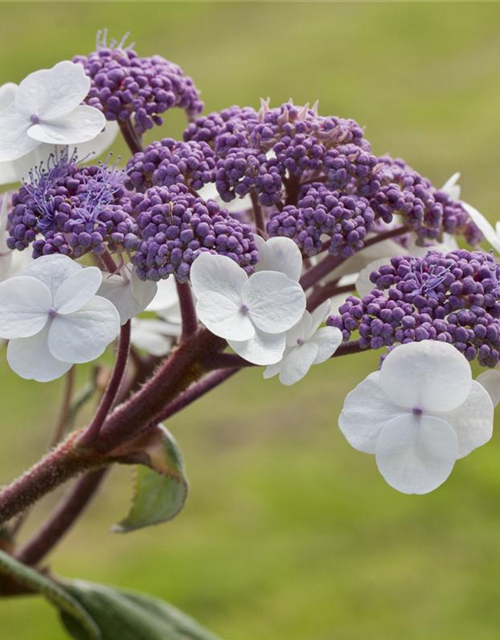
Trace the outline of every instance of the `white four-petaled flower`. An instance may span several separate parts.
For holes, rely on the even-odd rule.
[[[298,282],[277,271],[258,271],[249,277],[244,270],[228,257],[206,253],[200,255],[191,266],[191,281],[197,301],[196,309],[199,319],[212,333],[227,340],[230,347],[243,358],[255,364],[265,365],[277,362],[281,359],[286,345],[286,332],[300,320],[304,312],[306,303],[304,291]]]
[[[11,278],[0,284],[0,337],[8,339],[7,360],[14,371],[23,378],[44,382],[56,379],[68,371],[74,363],[88,362],[100,357],[107,345],[115,339],[119,330],[119,313],[110,301],[96,295],[102,281],[102,272],[96,267],[84,268],[67,256],[51,255],[37,259],[18,277]]]
[[[142,281],[137,276],[136,269],[126,265],[118,272],[111,274],[103,274],[103,280],[98,295],[110,300],[117,309],[120,315],[120,320],[122,325],[146,309],[156,296],[158,285],[152,281]]]
[[[30,74],[17,86],[11,83],[2,87],[0,107],[0,162],[14,161],[30,153],[43,143],[53,145],[66,145],[82,143],[94,139],[105,128],[105,118],[98,109],[82,104],[90,88],[90,79],[86,75],[82,66],[69,61],[62,61],[50,69],[44,69]]]
[[[323,363],[333,355],[343,340],[342,332],[338,328],[326,326],[321,328],[319,327],[329,315],[331,304],[328,300],[311,313],[305,311],[301,320],[286,333],[286,349],[282,358],[278,363],[268,366],[264,373],[264,378],[270,378],[278,374],[280,382],[285,385],[293,385],[306,375],[312,365]]]
[[[350,444],[358,450],[375,455],[378,468],[388,484],[405,494],[422,494],[432,491],[442,484],[450,474],[457,459],[466,456],[474,449],[484,444],[491,438],[493,422],[493,404],[486,390],[477,382],[472,380],[470,365],[462,354],[451,345],[437,341],[421,341],[398,346],[385,358],[380,371],[371,374],[347,396],[339,420],[339,427]]]

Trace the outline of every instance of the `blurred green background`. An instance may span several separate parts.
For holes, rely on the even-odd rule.
[[[141,590],[169,600],[229,640],[486,640],[500,637],[500,447],[498,438],[458,463],[447,484],[424,498],[400,495],[383,483],[373,458],[350,449],[335,425],[345,394],[378,365],[376,353],[316,366],[306,380],[289,389],[261,378],[261,370],[247,371],[170,422],[184,452],[191,481],[191,495],[184,513],[171,524],[128,535],[109,534],[109,527],[125,513],[130,490],[130,470],[117,470],[82,522],[49,559],[60,574]],[[298,104],[319,99],[321,113],[353,117],[365,126],[375,152],[401,156],[440,186],[457,169],[462,172],[463,197],[495,220],[498,216],[500,148],[500,6],[495,3],[45,3],[4,3],[0,3],[0,82],[19,81],[29,72],[93,49],[96,30],[107,26],[115,38],[130,30],[141,54],[159,53],[180,64],[202,90],[207,112],[234,104],[258,106],[258,98],[270,96],[274,106],[292,96]],[[57,412],[58,383],[37,386],[14,378],[1,362],[0,483],[7,482],[38,458]],[[0,640],[59,640],[65,637],[51,608],[38,599],[0,601]],[[179,136],[183,126],[181,114],[167,114],[164,131]],[[54,496],[35,513],[33,523],[40,519],[54,500]]]

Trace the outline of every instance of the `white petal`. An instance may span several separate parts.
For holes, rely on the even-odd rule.
[[[157,283],[150,281],[141,281],[137,276],[135,269],[131,273],[128,269],[125,277],[120,274],[106,275],[97,294],[111,301],[117,309],[120,315],[120,320],[122,325],[126,323],[129,319],[133,318],[146,309],[155,296],[157,291]]]
[[[489,394],[495,407],[500,401],[500,371],[497,369],[488,369],[479,375],[476,380],[479,383],[484,387]]]
[[[35,115],[42,119],[50,120],[63,117],[73,111],[85,98],[90,88],[90,78],[86,75],[82,66],[69,61],[63,61],[48,69],[43,69],[30,74],[20,83],[16,96],[16,106],[22,114],[28,117]]]
[[[247,273],[232,260],[226,256],[217,255],[204,252],[196,258],[191,267],[190,276],[194,294],[197,298],[206,292],[217,292],[229,298],[240,307],[241,303],[241,292],[248,279]]]
[[[307,343],[294,348],[282,359],[280,370],[279,379],[282,384],[288,386],[292,385],[301,380],[308,372],[316,357],[318,350],[317,344]]]
[[[329,299],[324,302],[311,313],[312,322],[309,335],[306,337],[309,338],[312,336],[331,313],[331,302]]]
[[[86,142],[79,143],[76,149],[76,151],[78,158],[83,159],[90,155],[89,160],[90,161],[99,156],[110,147],[117,137],[120,130],[117,122],[111,121],[106,121],[104,130],[92,139]]]
[[[201,322],[213,333],[218,336],[226,339],[239,340],[247,340],[253,337],[255,333],[255,329],[250,319],[248,314],[243,312],[240,306],[236,305],[231,299],[220,293],[214,292],[205,292],[198,298],[196,308],[197,314]]]
[[[56,120],[45,120],[31,126],[27,132],[29,137],[40,142],[59,145],[71,145],[89,141],[97,137],[102,131],[105,125],[105,120],[104,116],[98,109],[85,105],[77,107],[69,114]]]
[[[390,401],[385,395],[380,385],[380,371],[371,374],[359,384],[346,396],[343,409],[339,417],[339,427],[351,446],[360,451],[371,454],[375,453],[376,441],[385,423],[402,413],[402,409]]]
[[[7,350],[7,360],[13,371],[23,378],[40,382],[48,382],[57,379],[66,373],[73,365],[71,362],[62,362],[53,357],[49,351],[47,343],[49,327],[48,324],[41,332],[34,336],[27,338],[14,339],[9,342]]]
[[[10,106],[0,114],[0,161],[1,163],[15,160],[24,156],[37,147],[39,142],[31,138],[26,134],[32,123],[21,115]]]
[[[444,482],[450,474],[457,458],[458,447],[455,432],[447,422],[432,416],[417,416],[407,414],[396,417],[385,424],[377,440],[375,453],[377,465],[381,474],[389,485],[401,492],[409,494],[424,494],[434,490]]]
[[[313,323],[312,315],[306,310],[303,314],[302,318],[290,329],[286,333],[286,341],[287,347],[296,347],[299,341],[305,342],[311,333],[312,321]]]
[[[266,241],[256,234],[254,238],[258,249],[259,255],[258,263],[256,267],[256,271],[275,271],[283,273],[291,279],[297,281],[299,280],[302,272],[302,256],[298,247],[294,241],[289,238],[283,237],[279,237],[271,238]]]
[[[461,175],[460,172],[456,172],[449,178],[441,188],[440,191],[448,194],[452,198],[456,200],[460,200],[461,189],[458,183]]]
[[[0,337],[7,339],[28,337],[39,333],[47,323],[49,311],[52,305],[52,297],[47,287],[39,281],[31,277],[22,276],[9,279],[0,284]]]
[[[228,340],[229,346],[244,359],[256,365],[269,365],[274,364],[280,361],[283,355],[285,348],[285,334],[267,334],[257,330],[254,337],[246,341],[240,341]]]
[[[473,381],[470,392],[463,404],[452,411],[444,413],[435,413],[434,415],[441,418],[450,424],[456,433],[458,440],[458,457],[461,458],[467,455],[473,450],[483,445],[491,439],[493,431],[494,408],[493,403],[486,389],[478,381]]]
[[[500,253],[500,239],[494,228],[484,216],[480,212],[470,205],[462,201],[462,205],[474,223],[479,229],[484,236],[486,240],[493,248],[498,253]]]
[[[144,319],[146,320],[134,318],[132,322],[131,341],[133,345],[155,356],[160,357],[165,355],[170,352],[174,339],[169,331],[170,325],[161,321]]]
[[[164,280],[160,280],[157,284],[157,292],[153,301],[148,306],[146,310],[155,312],[169,309],[178,305],[179,302],[175,277],[170,277]]]
[[[380,383],[386,394],[395,404],[409,409],[418,408],[428,412],[449,411],[461,405],[469,393],[472,380],[470,365],[462,354],[450,344],[437,341],[426,340],[400,345],[390,352],[382,364]]]
[[[299,283],[278,272],[267,271],[254,273],[245,285],[242,291],[242,302],[249,308],[249,316],[257,328],[267,333],[280,333],[286,331],[292,327],[301,319],[306,307],[305,293]]]
[[[32,277],[37,279],[44,283],[49,289],[53,299],[56,297],[56,292],[63,282],[78,271],[82,270],[82,266],[67,256],[58,254],[43,256],[35,260],[24,270],[23,275]]]
[[[102,272],[96,267],[87,267],[76,272],[66,279],[57,290],[54,301],[54,306],[58,314],[66,315],[75,312],[89,302],[97,292],[102,282]]]
[[[9,82],[0,86],[0,113],[14,102],[17,91],[18,86],[14,83]]]
[[[263,375],[264,379],[268,379],[273,377],[275,376],[280,372],[281,368],[281,364],[286,356],[286,350],[284,355],[282,359],[276,363],[271,365],[268,365],[264,371]]]
[[[104,351],[108,344],[115,339],[119,331],[119,315],[115,307],[106,299],[95,296],[91,301],[73,314],[65,316],[55,316],[52,321],[49,332],[48,341],[49,350],[54,357],[67,362],[80,363],[89,362],[99,357]]]
[[[390,264],[390,258],[383,257],[371,262],[361,270],[356,281],[356,290],[360,297],[367,295],[377,286],[370,281],[370,276],[373,271],[378,270],[381,266]]]
[[[326,326],[320,329],[313,336],[310,341],[318,346],[318,350],[317,355],[313,363],[314,364],[320,364],[331,358],[342,342],[343,338],[342,332],[338,328]]]

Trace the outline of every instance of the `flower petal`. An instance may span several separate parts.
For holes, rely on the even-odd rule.
[[[315,359],[319,348],[313,343],[306,343],[290,350],[290,352],[282,359],[279,377],[280,382],[286,386],[292,385],[299,381],[307,374]]]
[[[160,280],[157,284],[157,292],[154,299],[152,301],[145,310],[155,312],[165,310],[175,307],[179,304],[179,300],[177,292],[176,281],[174,277],[170,277],[166,279]]]
[[[439,412],[452,410],[461,405],[469,393],[472,380],[470,365],[462,354],[450,344],[438,341],[425,340],[401,345],[390,352],[382,364],[380,383],[386,394],[395,404],[409,409],[418,408],[428,412]]]
[[[460,200],[461,190],[460,186],[458,183],[461,175],[460,172],[455,172],[445,183],[439,190],[449,195],[451,199]]]
[[[294,241],[289,238],[283,237],[276,237],[266,240],[255,234],[254,239],[258,249],[259,255],[258,263],[256,267],[256,271],[276,271],[284,274],[293,280],[298,281],[300,278],[302,270],[302,256],[298,247]]]
[[[258,365],[269,365],[274,364],[280,361],[283,355],[285,348],[285,334],[267,334],[258,330],[252,339],[245,341],[240,341],[228,340],[228,344],[236,353],[249,362]]]
[[[351,446],[360,451],[371,454],[375,453],[376,441],[385,423],[402,413],[401,409],[387,398],[380,385],[380,371],[371,374],[359,384],[346,396],[343,408],[339,418],[339,428]]]
[[[133,318],[132,322],[131,341],[134,346],[145,351],[150,354],[159,357],[163,356],[170,352],[174,339],[169,332],[171,325],[158,320],[142,319]]]
[[[52,298],[47,287],[35,278],[22,276],[9,279],[0,284],[0,337],[6,339],[23,338],[35,335],[41,331],[47,322],[48,318],[48,313],[52,305]]]
[[[241,292],[248,279],[247,273],[232,260],[226,256],[217,255],[204,252],[195,259],[191,267],[190,277],[193,288],[194,295],[198,297],[207,292],[217,292],[225,296],[230,299],[239,306],[241,305]]]
[[[242,302],[249,308],[249,316],[257,328],[267,333],[283,333],[292,327],[302,318],[306,305],[305,293],[299,283],[278,272],[267,271],[254,273],[245,285],[242,291]]]
[[[121,274],[105,275],[97,294],[112,302],[119,312],[121,324],[125,324],[128,320],[135,317],[147,308],[156,295],[157,289],[157,284],[152,281],[141,281],[137,276],[135,268],[132,273],[128,272],[125,277]]]
[[[48,382],[57,379],[66,373],[74,364],[70,362],[63,362],[53,357],[48,348],[47,342],[49,329],[49,324],[42,331],[32,337],[16,339],[9,342],[7,349],[7,360],[10,366],[15,373],[24,379],[33,380],[40,382]]]
[[[113,304],[104,298],[96,296],[83,307],[74,313],[69,315],[53,317],[48,336],[48,346],[51,353],[55,358],[67,362],[80,363],[89,362],[99,357],[110,343],[115,339],[119,331],[119,315]]]
[[[59,254],[54,254],[40,257],[32,262],[23,272],[23,276],[29,276],[37,279],[45,284],[49,289],[53,299],[55,299],[57,291],[64,281],[77,272],[79,272],[83,267],[67,256]]]
[[[327,318],[331,313],[331,300],[329,299],[324,302],[311,313],[312,322],[309,334],[306,338],[311,338],[320,326]]]
[[[14,102],[17,91],[18,85],[12,82],[8,82],[0,86],[0,113]]]
[[[483,214],[469,204],[462,201],[462,205],[473,222],[478,228],[484,236],[486,240],[493,248],[498,253],[500,253],[500,238],[493,227]]]
[[[318,330],[310,340],[310,342],[316,344],[318,348],[317,354],[313,364],[320,364],[331,358],[342,342],[343,338],[342,332],[338,328],[326,326]]]
[[[385,424],[377,440],[375,453],[377,465],[381,474],[389,485],[401,492],[409,494],[424,494],[434,490],[448,478],[454,466],[458,453],[457,437],[451,426],[445,421],[432,416],[415,416],[410,413],[394,418]]]
[[[287,347],[296,347],[299,341],[305,342],[310,334],[313,320],[312,319],[312,315],[306,310],[303,314],[302,318],[290,329],[286,333],[286,341]]]
[[[70,145],[77,144],[89,141],[97,137],[102,131],[105,125],[105,120],[104,115],[97,109],[87,105],[78,106],[69,114],[56,120],[45,120],[33,125],[28,129],[27,133],[29,137],[40,142],[59,145]]]
[[[13,161],[24,156],[37,147],[40,143],[27,135],[27,132],[31,125],[30,121],[25,118],[16,111],[12,105],[0,113],[0,163]]]
[[[213,333],[218,336],[226,339],[239,340],[247,340],[253,337],[255,333],[254,327],[248,315],[241,311],[241,307],[235,304],[233,300],[218,292],[205,292],[197,299],[196,311],[201,322]]]
[[[282,359],[276,363],[271,365],[268,365],[264,371],[263,376],[264,379],[268,379],[273,377],[280,373],[281,365],[282,361],[286,356],[286,350],[284,355]]]
[[[470,392],[462,405],[452,411],[444,413],[435,413],[434,415],[445,420],[451,425],[457,435],[458,443],[458,457],[461,458],[467,455],[473,450],[483,445],[491,439],[493,432],[494,406],[489,394],[479,382],[473,380]]]
[[[68,278],[62,282],[61,286],[57,289],[54,300],[54,306],[58,314],[67,315],[76,311],[82,307],[94,297],[102,283],[102,272],[96,267],[87,267],[75,272]]]
[[[497,369],[489,369],[479,375],[476,380],[479,383],[486,389],[490,396],[494,406],[496,406],[500,401],[500,371]]]
[[[105,121],[105,128],[97,136],[86,142],[79,143],[76,149],[77,158],[85,158],[91,155],[93,159],[101,155],[104,151],[108,149],[115,140],[120,130],[117,122],[111,121]]]
[[[84,99],[88,93],[91,83],[82,66],[70,61],[63,61],[56,64],[50,69],[43,69],[29,74],[19,85],[16,96],[16,106],[19,111],[29,118],[32,114],[42,119],[48,120],[61,118],[73,111]]]

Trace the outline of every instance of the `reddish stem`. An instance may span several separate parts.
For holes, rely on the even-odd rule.
[[[105,476],[108,469],[100,469],[87,474],[77,481],[72,488],[58,505],[50,518],[34,536],[20,548],[15,556],[19,561],[29,565],[35,565],[61,540],[88,505]]]
[[[132,154],[134,154],[143,151],[142,141],[140,137],[137,133],[130,119],[124,121],[119,121],[120,129],[124,139]]]
[[[192,292],[188,283],[180,283],[176,280],[177,291],[179,299],[182,321],[182,334],[181,339],[184,341],[192,335],[197,330],[198,323]]]
[[[265,219],[261,205],[260,205],[258,196],[253,189],[250,194],[253,207],[254,217],[257,232],[261,237],[265,238],[267,237],[266,224]]]
[[[337,285],[338,281],[326,284],[322,287],[318,287],[315,291],[312,292],[307,301],[307,310],[311,312],[326,300],[332,297],[340,294],[352,292],[355,288],[353,284],[339,286]]]
[[[101,402],[91,423],[79,441],[79,445],[84,447],[88,446],[98,437],[100,430],[113,406],[117,397],[126,371],[129,351],[130,347],[131,325],[130,319],[122,326],[120,336],[115,364],[112,376]]]

